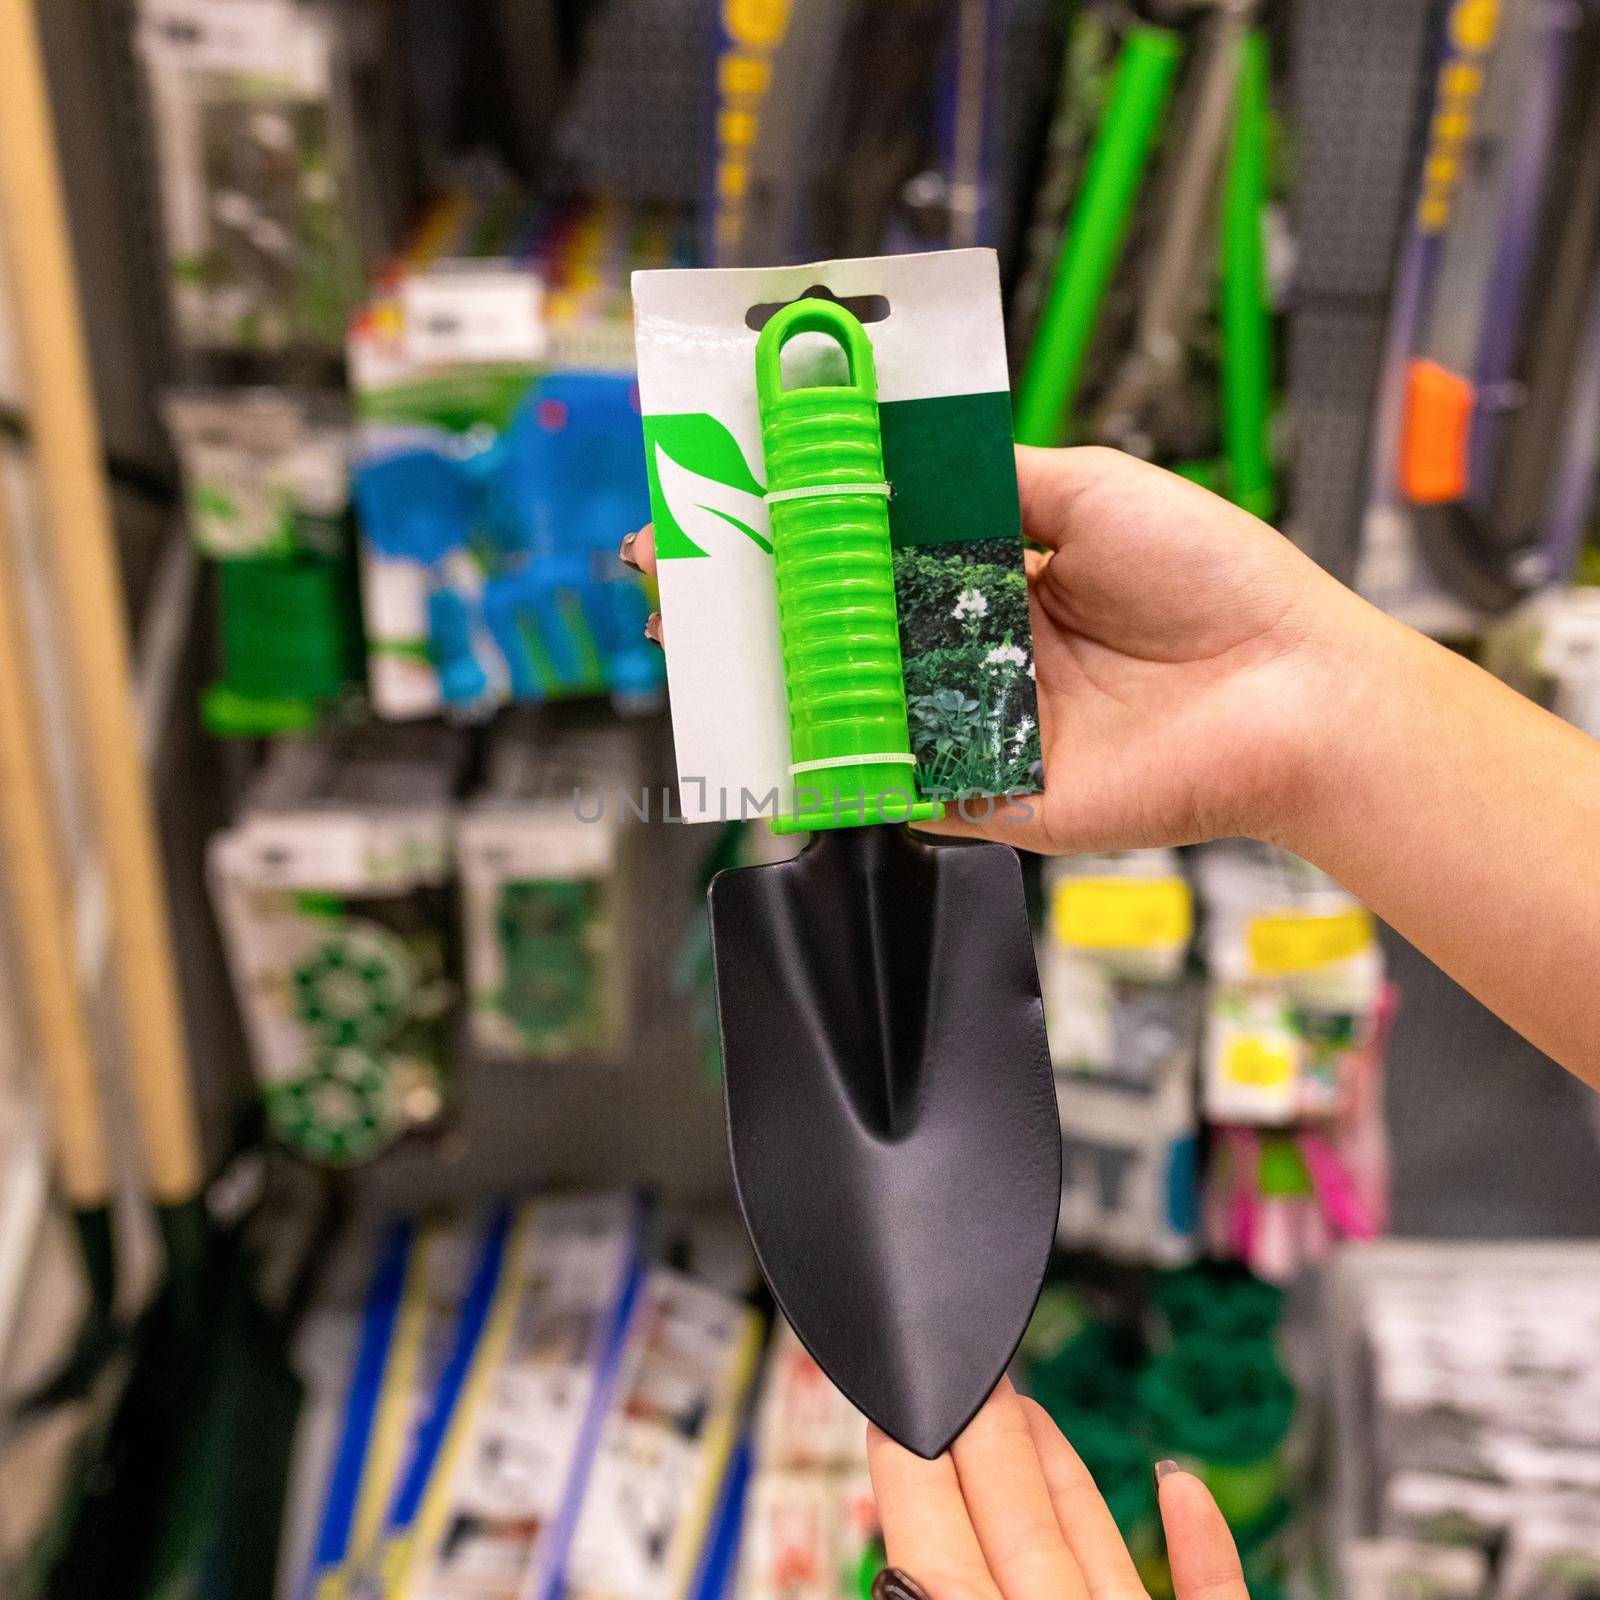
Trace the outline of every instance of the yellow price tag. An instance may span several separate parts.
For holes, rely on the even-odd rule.
[[[1250,920],[1247,931],[1248,956],[1257,975],[1284,976],[1310,972],[1358,956],[1372,945],[1374,938],[1373,920],[1368,912],[1360,908],[1329,915],[1294,913],[1261,916]]]
[[[1065,946],[1095,950],[1151,950],[1185,944],[1191,935],[1193,919],[1192,898],[1188,883],[1182,879],[1083,878],[1067,878],[1056,887],[1051,910],[1054,937]]]
[[[1228,1045],[1222,1061],[1222,1070],[1224,1079],[1237,1086],[1262,1090],[1276,1090],[1288,1087],[1294,1076],[1294,1062],[1289,1050],[1283,1044],[1254,1035],[1237,1036]]]

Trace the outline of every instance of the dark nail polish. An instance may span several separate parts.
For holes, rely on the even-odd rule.
[[[927,1593],[917,1582],[901,1569],[894,1567],[885,1567],[874,1579],[871,1586],[871,1600],[929,1600]]]
[[[646,638],[659,647],[663,645],[662,622],[660,612],[651,613],[647,620],[644,631]]]
[[[1170,1459],[1163,1459],[1156,1462],[1154,1466],[1155,1479],[1158,1485],[1169,1475],[1182,1470],[1177,1461]]]
[[[622,540],[619,551],[619,557],[625,565],[636,571],[643,571],[633,554],[634,547],[639,536],[637,531],[629,534]]]

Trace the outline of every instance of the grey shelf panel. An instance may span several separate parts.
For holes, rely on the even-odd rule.
[[[1407,943],[1390,933],[1385,943],[1401,1001],[1388,1059],[1387,1110],[1393,1158],[1394,1208],[1392,1231],[1400,1237],[1477,1240],[1600,1237],[1600,1145],[1595,1094],[1501,1022]]]

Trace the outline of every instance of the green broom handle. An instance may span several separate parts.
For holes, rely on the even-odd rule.
[[[1243,42],[1237,93],[1237,117],[1224,197],[1222,268],[1222,403],[1224,442],[1231,498],[1243,508],[1267,520],[1275,514],[1276,490],[1270,443],[1270,397],[1272,377],[1271,320],[1268,297],[1263,220],[1267,193],[1268,105],[1269,62],[1266,35],[1254,30]]]
[[[1084,359],[1097,322],[1104,295],[1117,266],[1133,209],[1170,95],[1182,47],[1179,35],[1163,28],[1141,27],[1130,33],[1119,56],[1111,97],[1092,146],[1039,327],[1027,359],[1017,401],[1015,435],[1020,443],[1049,446],[1063,442],[1077,393]]]

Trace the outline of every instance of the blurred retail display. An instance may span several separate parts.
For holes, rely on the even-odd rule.
[[[385,250],[405,192],[397,185],[395,85],[382,77],[381,24],[371,4],[336,6],[289,0],[138,0],[138,44],[146,67],[160,170],[173,322],[181,342],[198,356],[240,353],[336,359],[367,272]]]
[[[6,543],[5,886],[14,934],[0,943],[0,1583],[7,1600],[268,1600],[351,1600],[866,1600],[884,1558],[858,1414],[774,1308],[746,1248],[729,1171],[709,887],[718,874],[795,855],[769,818],[807,775],[789,744],[769,501],[752,357],[759,333],[797,297],[842,304],[875,352],[883,468],[861,491],[888,506],[894,616],[908,740],[849,752],[934,794],[1040,799],[1046,746],[1009,444],[1110,444],[1175,470],[1266,519],[1366,596],[1600,737],[1600,0],[128,0],[87,8],[1,0],[0,537]],[[1429,1045],[1469,1087],[1484,1037],[1414,1006],[1411,959],[1337,883],[1274,846],[1238,841],[1023,861],[1061,1138],[1061,1201],[1047,1283],[1010,1372],[1055,1417],[1095,1476],[1154,1600],[1171,1597],[1150,1463],[1170,1455],[1206,1479],[1238,1533],[1253,1600],[1575,1600],[1600,1592],[1600,1293],[1589,1249],[1381,1242],[1417,1179],[1385,1125],[1385,1095],[1415,1103]],[[1440,1148],[1463,1186],[1496,1161],[1494,1118],[1466,1133],[1441,1114]],[[653,517],[661,585],[617,549]],[[780,395],[828,369],[803,347],[778,362]],[[783,1059],[799,1023],[758,1035],[763,1062]],[[774,1074],[792,1152],[799,1094]],[[1049,785],[1080,782],[1065,737]]]
[[[1393,1006],[1371,917],[1312,867],[1267,846],[1231,842],[1193,852],[1202,908],[1204,984],[1189,964],[1195,897],[1179,853],[1166,850],[1077,857],[1047,864],[1039,953],[1066,1148],[1060,1238],[1126,1260],[1176,1266],[1205,1250],[1242,1259],[1271,1280],[1286,1281],[1342,1238],[1369,1238],[1382,1231],[1388,1211],[1388,1181],[1381,1104],[1384,1033]]]
[[[1103,1251],[1117,1258],[1175,1265],[1192,1258],[1196,1250],[1199,1128],[1195,1078],[1200,1026],[1200,989],[1185,970],[1193,924],[1192,892],[1178,855],[1168,850],[1067,858],[1046,866],[1046,910],[1038,951],[1065,1144],[1060,1235],[1063,1244]]]
[[[1096,1286],[1065,1273],[1047,1287],[1022,1348],[1021,1383],[1064,1432],[1096,1479],[1151,1595],[1170,1594],[1150,1462],[1168,1456],[1204,1479],[1234,1529],[1252,1594],[1277,1592],[1310,1531],[1295,1524],[1305,1450],[1295,1451],[1296,1393],[1279,1356],[1282,1295],[1241,1268],[1204,1265]]]
[[[433,1121],[444,1111],[452,1069],[452,1020],[460,985],[456,960],[451,796],[463,752],[457,737],[431,728],[411,738],[409,749],[383,748],[359,734],[339,743],[283,745],[245,798],[239,823],[211,843],[211,876],[235,985],[251,1036],[253,1062],[273,1130],[308,1159],[340,1165],[371,1158],[408,1129]]]
[[[1506,681],[1593,737],[1600,737],[1600,587],[1579,584],[1569,588],[1546,590],[1528,600],[1486,633],[1483,662]]]
[[[349,426],[338,398],[271,388],[177,390],[167,397],[166,418],[183,470],[188,528],[200,552],[217,563],[220,676],[207,692],[203,711],[209,729],[223,736],[307,732],[321,723],[349,721],[360,711],[363,653],[349,497]]]
[[[473,716],[503,703],[609,692],[620,706],[637,709],[658,700],[664,670],[659,654],[642,635],[648,607],[641,584],[616,558],[617,533],[648,521],[626,284],[632,268],[670,263],[677,247],[669,224],[603,204],[507,210],[505,197],[464,195],[440,205],[353,328],[350,361],[360,427],[354,484],[363,548],[363,590],[374,706],[385,717],[416,717],[447,708]]]
[[[624,728],[606,728],[560,738],[521,739],[504,729],[490,755],[485,790],[462,809],[456,828],[472,1046],[480,1055],[555,1061],[589,1058],[615,1063],[622,1058],[634,998],[630,984],[625,843],[630,804],[639,788],[639,763]]]
[[[862,1600],[883,1563],[882,1542],[867,1468],[865,1420],[834,1386],[781,1318],[773,1332],[766,1358],[754,1424],[752,1473],[747,1494],[736,1595],[742,1600]]]
[[[1376,602],[1423,627],[1459,636],[1538,589],[1570,580],[1593,508],[1596,438],[1600,433],[1600,303],[1594,287],[1600,254],[1600,17],[1592,6],[1538,3],[1498,6],[1453,0],[1443,27],[1428,147],[1391,307],[1385,375],[1376,420],[1361,586]]]
[[[1507,1600],[1588,1595],[1600,1577],[1600,1444],[1592,1395],[1600,1383],[1598,1255],[1587,1243],[1495,1245],[1397,1242],[1345,1253],[1333,1275],[1332,1298],[1339,1452],[1334,1514],[1344,1591],[1356,1600],[1405,1592],[1497,1596]]]
[[[379,1235],[377,1262],[355,1342],[311,1560],[315,1593],[358,1593],[377,1581],[385,1593],[516,1597],[536,1586],[540,1591],[651,1600],[687,1595],[715,1522],[758,1355],[760,1324],[754,1313],[716,1286],[653,1263],[643,1231],[647,1208],[624,1195],[545,1197],[451,1226],[394,1224]]]
[[[1152,26],[1111,5],[1084,4],[1076,10],[1051,153],[1057,165],[1083,150],[1082,176],[1069,208],[1061,210],[1059,183],[1046,188],[1031,236],[1025,311],[1035,321],[1017,392],[1017,438],[1035,446],[1082,440],[1113,444],[1183,468],[1262,516],[1273,516],[1277,502],[1270,420],[1273,376],[1273,305],[1267,258],[1272,84],[1267,32],[1255,26],[1254,4],[1203,5],[1197,30]],[[1221,287],[1213,318],[1200,312],[1214,269],[1201,243],[1221,233]],[[1132,234],[1147,257],[1136,275],[1125,270],[1123,253]],[[1182,137],[1164,137],[1179,75]],[[1142,196],[1146,174],[1158,164],[1159,210]],[[1215,399],[1197,396],[1195,378],[1208,372],[1217,388]],[[1103,108],[1092,134],[1085,125],[1095,104]],[[1117,343],[1105,339],[1102,319],[1117,326]],[[1051,248],[1060,252],[1052,269],[1044,264]]]
[[[1271,846],[1225,843],[1201,849],[1198,874],[1206,912],[1206,960],[1211,982],[1202,1070],[1202,1101],[1218,1132],[1206,1180],[1206,1235],[1212,1250],[1239,1256],[1269,1280],[1288,1281],[1305,1265],[1325,1259],[1335,1239],[1369,1239],[1383,1231],[1388,1211],[1388,1176],[1381,1096],[1384,1037],[1394,998],[1384,988],[1382,954],[1370,914],[1317,869]]]

